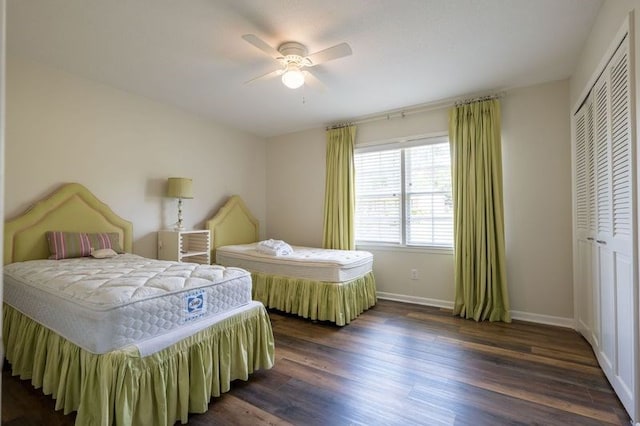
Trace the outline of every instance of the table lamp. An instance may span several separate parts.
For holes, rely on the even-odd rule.
[[[170,177],[168,180],[167,197],[178,198],[178,220],[175,229],[179,231],[184,230],[182,210],[182,199],[193,199],[192,178],[174,177]]]

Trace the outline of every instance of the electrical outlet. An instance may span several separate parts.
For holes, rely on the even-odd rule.
[[[411,279],[414,280],[418,280],[418,270],[416,269],[411,269]]]

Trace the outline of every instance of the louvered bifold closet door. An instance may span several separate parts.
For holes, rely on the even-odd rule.
[[[637,321],[634,306],[636,274],[634,267],[635,261],[634,251],[635,219],[633,207],[635,200],[632,163],[634,156],[632,142],[630,65],[629,60],[628,42],[626,39],[614,56],[608,69],[611,94],[610,98],[611,178],[612,227],[611,238],[607,241],[613,254],[613,265],[612,288],[600,290],[609,292],[613,299],[606,302],[613,303],[615,315],[609,318],[614,324],[615,341],[610,343],[615,346],[615,352],[611,352],[612,370],[608,373],[615,377],[612,383],[619,397],[628,410],[633,411],[634,397],[636,383],[637,359],[636,343],[638,338]]]
[[[586,308],[589,312],[590,330],[590,334],[586,335],[594,347],[599,347],[601,335],[600,308],[599,304],[600,296],[600,283],[599,278],[600,268],[598,256],[598,247],[596,243],[597,229],[597,198],[596,175],[597,166],[596,163],[596,137],[594,96],[593,93],[588,98],[586,118],[586,124],[587,138],[586,142],[587,172],[588,214],[588,232],[586,237],[589,260],[586,264],[586,290],[588,293],[585,297],[589,303]]]
[[[600,290],[594,287],[593,277],[597,274],[597,265],[595,261],[595,176],[594,153],[593,106],[591,95],[576,114],[574,118],[574,165],[576,240],[576,252],[575,285],[580,287],[575,290],[577,300],[576,307],[577,328],[590,342],[593,346],[597,346],[599,337],[599,323],[595,315],[594,303]]]
[[[594,113],[595,147],[595,189],[596,211],[596,245],[598,271],[597,280],[600,291],[597,300],[600,304],[599,308],[600,330],[600,357],[604,370],[612,370],[616,351],[615,321],[611,321],[615,316],[615,290],[613,285],[614,273],[614,254],[610,243],[612,236],[611,170],[610,151],[611,146],[610,129],[610,87],[609,68],[595,84],[593,91]]]
[[[579,292],[589,290],[593,300],[589,301],[589,295],[579,294],[575,301],[579,305],[586,303],[594,310],[591,318],[584,305],[577,309],[579,323],[594,319],[592,334],[585,334],[593,346],[601,366],[623,404],[633,418],[635,411],[634,401],[637,361],[636,341],[638,337],[634,306],[636,274],[634,255],[635,215],[634,202],[635,194],[633,166],[631,83],[628,42],[625,38],[593,87],[590,96],[592,103],[593,153],[589,152],[589,114],[585,114],[585,136],[586,164],[582,167],[578,153],[581,142],[576,128],[575,140],[576,148],[576,232],[580,235],[579,209],[578,202],[581,192],[587,192],[588,207],[587,222],[588,230],[586,239],[593,250],[589,265],[579,265],[588,262],[587,246],[578,249],[579,255],[586,258],[578,261],[578,268],[587,268],[576,275],[588,282]],[[577,173],[582,168],[587,170],[586,189],[581,189]],[[580,320],[581,311],[586,319]],[[581,333],[586,328],[579,325]]]
[[[591,89],[589,94],[573,118],[574,224],[575,246],[574,284],[577,328],[592,345],[601,368],[635,423],[640,416],[637,400],[639,358],[638,349],[639,332],[637,298],[638,267],[635,244],[637,235],[636,178],[636,156],[634,140],[635,117],[633,91],[635,78],[629,52],[628,34],[622,41]]]
[[[584,281],[586,305],[590,329],[586,336],[594,347],[600,345],[600,278],[600,268],[596,238],[598,230],[597,166],[596,136],[596,117],[594,93],[593,91],[588,99],[586,116],[587,126],[587,139],[586,143],[587,169],[587,212],[588,216],[586,240],[583,249],[585,273]]]

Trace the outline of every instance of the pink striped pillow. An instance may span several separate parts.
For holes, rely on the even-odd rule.
[[[118,233],[85,233],[73,232],[49,231],[46,233],[50,255],[49,259],[59,260],[60,259],[80,257],[86,257],[91,255],[91,248],[96,250],[108,248],[112,249],[118,253],[123,253],[119,243],[119,237]]]

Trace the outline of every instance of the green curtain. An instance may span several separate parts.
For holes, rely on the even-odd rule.
[[[355,126],[346,126],[327,130],[326,163],[323,244],[324,248],[351,250],[355,249],[354,222],[355,209],[354,178],[354,145],[356,130]]]
[[[451,149],[454,207],[455,296],[454,315],[481,320],[511,322],[506,277],[503,204],[500,113],[500,105],[497,99],[493,99],[456,106],[451,109],[449,117],[449,133]]]

